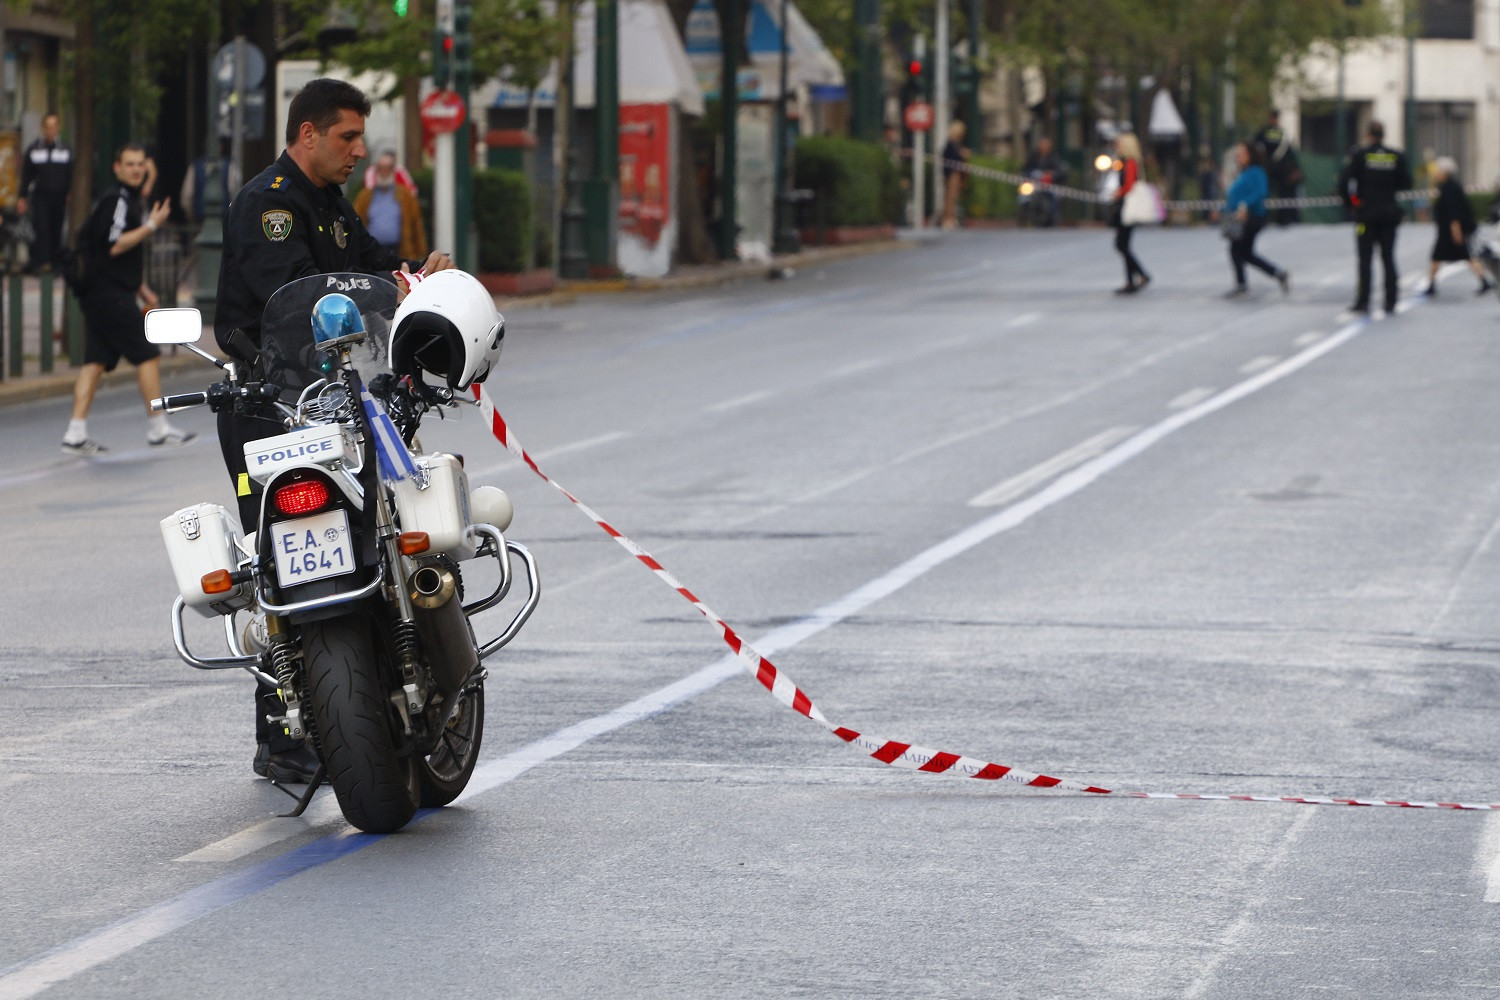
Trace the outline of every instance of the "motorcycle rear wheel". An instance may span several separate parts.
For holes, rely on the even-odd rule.
[[[412,755],[399,753],[387,687],[376,666],[386,658],[378,656],[370,617],[356,614],[304,624],[302,634],[308,695],[329,780],[345,817],[356,827],[368,833],[388,833],[403,827],[416,812],[420,794],[417,762]]]
[[[424,809],[447,806],[463,791],[472,775],[478,757],[483,734],[484,714],[484,696],[482,686],[476,685],[459,694],[459,705],[452,719],[444,729],[434,750],[419,762],[420,804]]]

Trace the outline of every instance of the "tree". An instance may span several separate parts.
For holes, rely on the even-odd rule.
[[[146,135],[154,128],[162,97],[161,74],[170,63],[195,56],[205,39],[218,33],[220,6],[195,0],[157,0],[142,4],[123,4],[100,0],[59,0],[46,6],[48,12],[59,15],[78,26],[74,47],[65,51],[62,67],[62,88],[75,109],[72,137],[77,164],[70,200],[70,232],[87,212],[92,195],[93,173],[98,152],[109,155],[113,150],[96,151],[95,129],[98,100],[106,96],[126,117],[118,131],[131,138]],[[24,0],[19,6],[28,12],[33,6],[33,0]],[[231,0],[226,6],[235,9],[242,0]]]
[[[355,72],[391,73],[394,82],[387,92],[371,95],[380,100],[405,97],[408,149],[420,146],[420,125],[416,117],[419,82],[430,74],[436,0],[409,0],[405,17],[397,14],[390,2],[372,0],[352,8],[327,5],[326,0],[287,0],[288,6],[305,22],[304,41],[310,45],[324,29],[335,23],[352,30],[353,40],[331,46],[323,54],[326,62],[337,62]],[[472,77],[477,83],[501,75],[522,89],[534,88],[563,47],[565,23],[548,0],[473,0]]]

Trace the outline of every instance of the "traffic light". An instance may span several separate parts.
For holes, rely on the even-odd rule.
[[[397,17],[402,18],[407,16],[409,8],[409,4],[408,0],[394,0],[392,7],[393,11]]]
[[[927,87],[925,58],[913,56],[907,60],[907,72],[902,91],[902,104],[908,104],[920,99],[925,99]]]
[[[952,93],[957,97],[967,97],[975,93],[978,88],[980,73],[977,67],[966,60],[955,60],[951,65],[950,77]]]
[[[431,75],[435,86],[440,89],[448,87],[452,72],[452,54],[454,46],[453,34],[439,26],[434,29]]]
[[[452,38],[452,72],[455,79],[468,80],[472,73],[472,26],[473,12],[472,3],[465,0],[454,0],[454,26]]]

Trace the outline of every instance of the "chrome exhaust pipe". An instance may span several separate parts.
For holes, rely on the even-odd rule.
[[[460,601],[456,600],[457,582],[453,573],[434,565],[420,566],[410,575],[409,582],[414,618],[432,677],[445,696],[451,697],[458,692],[469,675],[478,667],[479,661],[471,628]]]
[[[451,600],[456,592],[456,580],[450,571],[431,566],[425,566],[417,569],[410,577],[411,599],[414,606],[427,610],[434,610],[440,608]]]

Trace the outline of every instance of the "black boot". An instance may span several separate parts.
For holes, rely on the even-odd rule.
[[[317,754],[303,741],[298,741],[285,751],[273,752],[269,743],[258,743],[253,768],[256,774],[286,784],[305,784],[311,780],[319,765]]]

